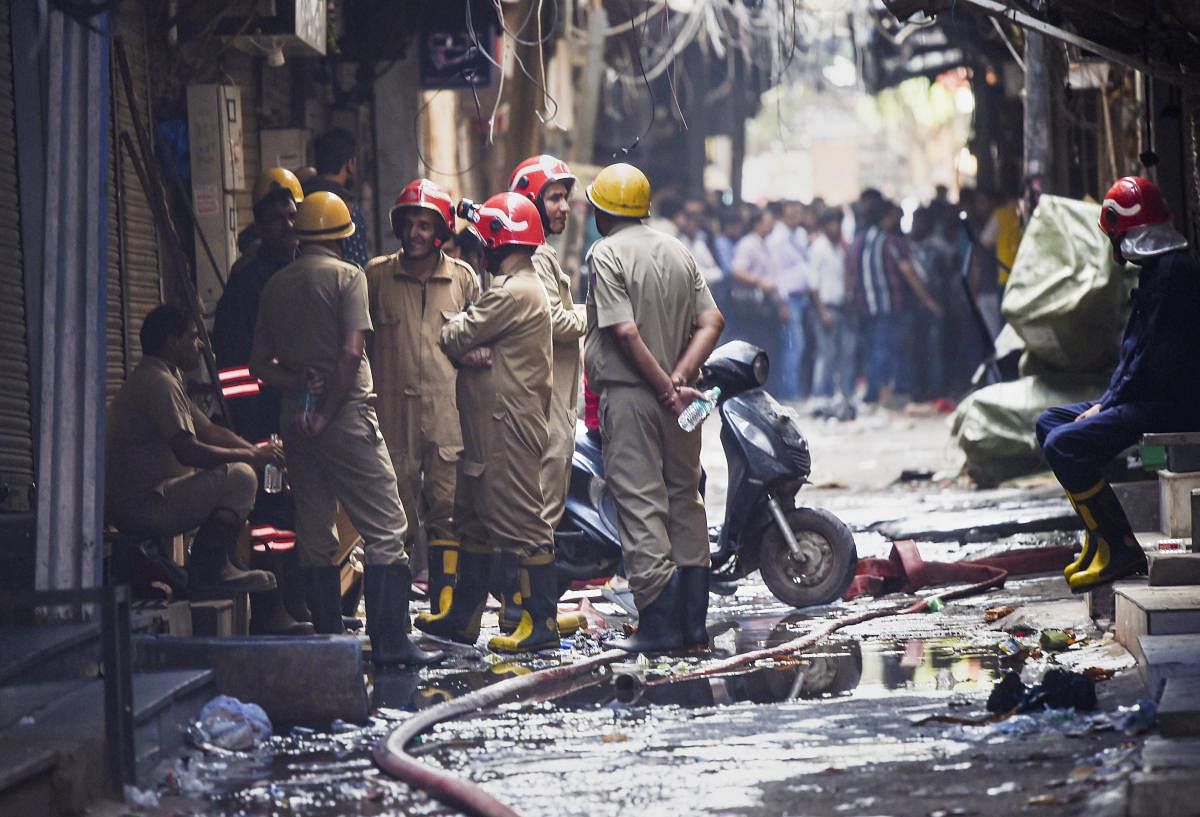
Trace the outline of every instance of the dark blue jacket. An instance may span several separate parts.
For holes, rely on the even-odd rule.
[[[248,365],[253,342],[255,324],[262,290],[273,274],[286,265],[256,250],[239,258],[231,270],[227,285],[217,305],[212,334],[213,351],[219,371]],[[262,441],[279,430],[280,397],[278,391],[264,385],[257,395],[232,396],[226,399],[234,431],[251,442]]]
[[[1180,404],[1181,408],[1194,413],[1200,426],[1200,268],[1186,250],[1177,250],[1147,260],[1142,266],[1138,288],[1132,292],[1132,311],[1122,340],[1120,358],[1108,389],[1100,399],[1103,408],[1143,402]]]

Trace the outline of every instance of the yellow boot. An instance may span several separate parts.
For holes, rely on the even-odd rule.
[[[458,570],[459,542],[455,539],[431,539],[429,543],[429,572],[428,593],[430,604],[430,613],[421,616],[436,616],[450,606]]]
[[[555,565],[551,561],[544,564],[522,564],[519,573],[519,585],[522,597],[523,609],[518,626],[511,635],[503,635],[490,639],[488,649],[494,652],[513,654],[560,648],[560,644],[557,617],[557,605],[558,591]]]
[[[1074,494],[1073,499],[1094,543],[1094,556],[1070,575],[1067,580],[1073,593],[1081,593],[1130,575],[1145,572],[1147,565],[1146,557],[1132,530],[1112,487],[1106,481],[1102,480],[1086,491]]]
[[[455,582],[438,614],[422,614],[415,622],[415,627],[430,635],[461,643],[473,645],[479,636],[481,615],[487,596],[488,569],[490,565],[490,552],[460,548],[457,554]]]

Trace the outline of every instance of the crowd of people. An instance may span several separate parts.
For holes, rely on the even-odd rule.
[[[699,367],[715,346],[725,324],[703,276],[684,243],[649,226],[650,182],[628,163],[605,167],[585,190],[601,238],[590,247],[587,305],[574,303],[571,281],[545,237],[564,232],[576,179],[563,161],[541,154],[515,167],[507,189],[476,205],[465,198],[456,206],[447,191],[428,179],[414,179],[400,191],[389,217],[401,250],[360,263],[366,243],[349,191],[356,168],[352,142],[336,132],[317,141],[317,171],[303,181],[284,167],[267,169],[254,190],[254,221],[217,309],[212,334],[219,383],[229,403],[229,428],[211,421],[188,396],[184,374],[198,367],[205,345],[203,327],[191,310],[167,303],[147,315],[140,333],[144,358],[110,406],[107,434],[107,518],[125,534],[155,537],[193,531],[187,590],[192,596],[250,593],[252,632],[345,634],[340,565],[346,539],[357,536],[363,549],[366,628],[376,665],[427,665],[443,658],[411,641],[410,630],[465,644],[476,644],[489,592],[501,598],[500,633],[487,642],[493,652],[518,653],[557,648],[565,624],[558,618],[554,531],[564,511],[584,366],[591,426],[602,441],[607,482],[617,510],[625,569],[641,619],[636,636],[616,645],[637,652],[707,647],[708,537],[700,486],[700,435],[682,430],[676,418],[698,398]],[[410,622],[411,556],[426,546],[429,610]],[[255,548],[258,564],[239,564],[239,539],[254,529],[270,531]],[[290,491],[266,480],[267,470],[284,468]],[[294,547],[276,549],[280,533],[294,530]],[[456,234],[456,214],[469,226]]]
[[[772,363],[771,387],[779,398],[812,401],[813,408],[848,416],[861,404],[901,405],[907,400],[925,401],[961,396],[1000,328],[999,297],[1020,237],[1015,198],[964,188],[953,204],[941,187],[934,199],[905,216],[900,206],[869,188],[846,208],[824,202],[774,201],[762,207],[749,204],[723,206],[716,200],[665,194],[656,203],[655,225],[678,236],[690,250],[729,322],[724,339],[741,338],[767,349]]]

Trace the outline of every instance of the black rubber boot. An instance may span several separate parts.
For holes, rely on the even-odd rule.
[[[519,567],[519,588],[522,599],[522,615],[517,627],[511,634],[498,636],[489,641],[488,649],[494,652],[509,653],[523,653],[560,648],[560,640],[557,616],[558,587],[556,566],[551,562],[546,564],[524,564]]]
[[[683,597],[681,572],[677,569],[656,599],[639,612],[639,625],[634,635],[626,640],[613,643],[614,647],[633,653],[652,653],[678,651],[684,647],[684,634],[682,623],[685,611]]]
[[[340,569],[334,565],[304,569],[307,599],[307,603],[312,616],[312,623],[316,632],[320,634],[344,635],[346,631],[340,611],[341,592],[340,581]]]
[[[520,568],[517,556],[511,553],[501,552],[499,562],[500,582],[501,586],[500,595],[499,629],[502,634],[509,635],[515,631],[521,622],[523,610],[523,601],[519,584]]]
[[[248,628],[251,635],[313,635],[315,630],[311,622],[300,622],[291,617],[283,603],[282,595],[279,589],[250,594],[250,605],[251,615]]]
[[[429,542],[428,561],[428,594],[431,615],[438,615],[443,607],[449,605],[452,592],[458,574],[459,544],[457,540],[447,539],[434,539]]]
[[[408,638],[409,599],[412,577],[408,565],[399,563],[386,565],[366,565],[364,575],[364,586],[367,632],[371,642],[373,663],[378,667],[402,665],[429,665],[439,663],[445,656],[441,651],[422,651]]]
[[[678,568],[677,572],[680,576],[683,601],[683,632],[684,648],[708,650],[710,645],[706,625],[709,597],[709,571],[707,567],[692,566]]]
[[[488,579],[491,554],[459,549],[458,574],[451,598],[450,607],[435,615],[421,614],[415,621],[415,627],[429,635],[463,644],[474,645],[479,636],[481,615],[488,593]]]
[[[284,604],[290,616],[297,621],[311,623],[312,616],[307,605],[304,575],[300,567],[296,550],[294,548],[277,555],[275,561],[276,567],[275,571]]]
[[[1102,481],[1096,490],[1083,495],[1077,494],[1073,497],[1083,521],[1094,523],[1095,554],[1088,564],[1067,579],[1073,593],[1082,593],[1125,577],[1146,572],[1148,564],[1146,557],[1110,484]]]
[[[214,515],[205,520],[195,535],[188,560],[189,595],[193,598],[216,597],[235,594],[260,592],[274,589],[277,585],[274,576],[269,572],[258,570],[241,570],[230,561],[230,554],[235,549],[238,536],[242,528],[241,523],[227,523]]]

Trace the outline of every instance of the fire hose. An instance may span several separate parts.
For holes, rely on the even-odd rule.
[[[1002,586],[1009,575],[1045,572],[1065,565],[1072,557],[1072,549],[1059,547],[1024,550],[974,562],[954,563],[922,562],[913,542],[898,542],[889,560],[863,560],[858,576],[884,577],[887,587],[910,592],[925,585],[977,579],[969,585],[926,596],[908,605],[870,610],[836,619],[802,636],[775,646],[737,655],[703,666],[696,671],[649,681],[647,687],[720,674],[762,660],[808,650],[839,629],[890,616],[927,612],[931,605],[975,595]],[[435,705],[400,724],[376,745],[373,753],[376,764],[387,773],[472,817],[520,817],[519,813],[472,782],[458,778],[412,757],[407,750],[408,744],[432,726],[449,719],[479,711],[529,692],[538,700],[552,699],[574,680],[629,656],[626,652],[613,649],[572,664],[546,669],[506,680],[464,696]]]

